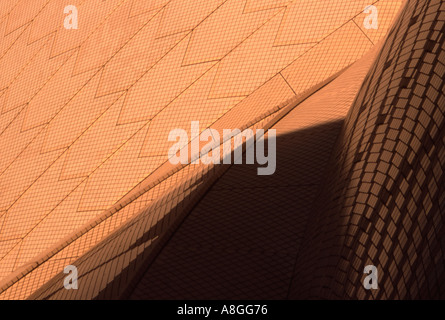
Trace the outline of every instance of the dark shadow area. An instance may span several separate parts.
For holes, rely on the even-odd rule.
[[[85,283],[87,277],[103,267],[104,272],[93,282],[100,282],[111,273],[113,280],[107,283],[105,288],[94,295],[94,299],[165,299],[282,299],[287,297],[296,259],[312,203],[323,177],[323,173],[342,125],[343,121],[336,121],[294,132],[281,133],[277,128],[276,151],[276,172],[269,176],[258,176],[257,171],[258,165],[237,164],[216,166],[217,174],[214,170],[193,182],[215,180],[211,188],[199,186],[192,194],[173,207],[156,223],[152,225],[139,237],[127,244],[114,241],[121,234],[131,238],[150,218],[152,207],[143,210],[128,223],[96,246],[74,263],[79,269],[79,290],[72,296],[62,287],[64,274],[59,274],[32,295],[29,299],[68,298],[83,297],[82,290],[93,290],[95,283]],[[124,255],[154,239],[136,258],[122,265],[121,259]],[[83,269],[82,265],[92,260],[102,260],[92,268]]]
[[[148,265],[128,296],[132,299],[283,299],[287,298],[300,243],[304,234],[307,218],[323,177],[326,165],[343,122],[337,121],[299,131],[281,135],[277,129],[277,164],[275,174],[268,176],[257,176],[257,165],[233,164],[213,186],[176,231],[153,262]],[[156,226],[146,232],[144,236],[136,241],[139,244],[157,235]],[[125,271],[113,281],[121,283],[127,276]],[[102,294],[97,298],[109,298],[109,295]],[[167,215],[163,220],[170,219]]]

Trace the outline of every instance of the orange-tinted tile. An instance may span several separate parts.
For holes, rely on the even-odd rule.
[[[248,95],[291,63],[310,48],[312,46],[307,44],[288,46],[274,46],[275,38],[283,17],[284,9],[281,9],[269,22],[264,25],[222,60],[211,91],[210,97],[215,98],[242,96]]]
[[[102,116],[70,147],[60,179],[69,179],[86,176],[92,172],[110,157],[140,129],[144,126],[145,122],[139,122],[126,125],[116,125],[125,99],[124,95]],[[97,141],[103,141],[98,144]]]
[[[310,87],[335,74],[359,59],[372,47],[372,43],[361,31],[353,21],[350,21],[337,31],[315,46],[285,69],[282,73],[288,82],[297,94],[301,93]],[[340,39],[348,39],[347,42]],[[307,68],[308,65],[312,67]]]
[[[121,124],[144,120],[149,120],[165,107],[215,64],[215,62],[206,63],[188,66],[182,66],[183,59],[189,41],[189,37],[184,39],[171,51],[142,77],[128,92],[127,98],[119,120],[120,125]]]
[[[286,12],[275,42],[276,45],[287,45],[318,42],[340,27],[348,21],[352,19],[362,12],[365,7],[370,4],[368,0],[353,0],[349,1],[337,0],[327,2],[313,1],[295,1],[287,7]]]
[[[112,57],[149,21],[160,12],[155,11],[129,18],[129,14],[131,7],[131,2],[127,2],[117,8],[115,12],[99,26],[89,38],[81,45],[74,70],[74,74],[81,73],[102,66]]]
[[[157,0],[151,1],[137,0],[133,0],[131,9],[130,16],[131,17],[141,14],[142,14],[155,10],[162,8],[168,4],[172,0]]]
[[[168,3],[163,12],[163,18],[159,32],[157,37],[162,37],[194,29],[195,27],[205,19],[222,4],[227,0],[197,0],[193,1],[183,0],[176,0]]]
[[[6,35],[13,31],[26,24],[33,20],[43,9],[51,0],[36,0],[31,2],[27,1],[21,1],[15,6],[13,8],[9,14],[8,19],[8,24],[6,30]]]
[[[183,63],[185,65],[210,61],[220,59],[227,54],[269,20],[278,10],[268,10],[251,13],[247,13],[243,12],[245,5],[242,1],[226,1],[218,10],[199,25],[193,32]]]
[[[92,76],[98,72],[95,70],[77,75],[72,75],[77,55],[74,52],[62,67],[58,69],[55,74],[31,100],[27,109],[26,117],[23,124],[23,130],[27,130],[47,123],[72,99],[76,96],[83,87],[90,81]],[[65,85],[64,79],[69,79],[70,86]],[[42,109],[41,105],[45,105],[46,107]]]
[[[101,76],[98,74],[59,112],[49,124],[46,132],[45,143],[41,152],[47,152],[70,146],[86,130],[97,121],[97,119],[119,99],[120,94],[109,95],[99,98],[95,98],[97,87]]]
[[[247,13],[258,11],[265,10],[282,7],[286,6],[290,4],[296,0],[247,0],[245,5],[244,12]]]
[[[52,51],[52,56],[55,56],[78,47],[88,39],[91,34],[111,16],[112,16],[121,5],[127,1],[123,0],[110,0],[108,1],[86,1],[78,8],[79,25],[77,30],[74,30],[62,28],[57,32]],[[65,13],[62,17],[66,17]]]
[[[403,2],[402,0],[399,1],[381,0],[374,4],[378,11],[378,29],[369,29],[365,28],[364,23],[365,19],[371,14],[363,12],[353,19],[361,29],[371,40],[375,44],[381,39],[388,33],[389,29],[392,25],[395,17],[398,12],[402,6]]]
[[[106,64],[98,90],[98,96],[127,89],[146,73],[152,67],[180,41],[187,35],[184,33],[179,33],[174,35],[156,39],[156,34],[158,30],[162,15],[158,14],[133,37],[123,49],[116,53],[116,55]]]
[[[200,131],[205,130],[215,121],[227,112],[242,99],[241,97],[214,99],[208,99],[213,80],[216,73],[216,68],[213,68],[171,103],[168,107],[153,118],[150,125],[140,156],[144,157],[151,156],[164,156],[167,160],[168,151],[173,143],[168,141],[169,132],[175,129],[182,129],[186,131],[190,138],[190,127],[192,121],[200,121]],[[194,108],[199,105],[199,109]]]

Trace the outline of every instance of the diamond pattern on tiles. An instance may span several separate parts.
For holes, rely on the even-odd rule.
[[[119,120],[119,124],[124,124],[132,122],[151,119],[190,86],[215,64],[214,62],[200,64],[188,66],[182,66],[182,59],[186,51],[190,38],[191,37],[187,37],[180,42],[170,53],[161,60],[132,87],[129,90],[127,98]]]
[[[266,10],[248,14],[243,11],[245,6],[243,1],[228,1],[213,14],[199,25],[193,32],[183,63],[185,65],[199,63],[216,60],[219,60],[233,50],[276,14],[277,10]]]

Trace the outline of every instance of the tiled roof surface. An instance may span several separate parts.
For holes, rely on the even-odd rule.
[[[336,1],[202,0],[157,0],[71,1],[79,9],[79,29],[67,31],[63,26],[63,0],[28,1],[5,1],[0,4],[0,275],[0,299],[33,298],[229,298],[367,297],[366,291],[353,289],[361,279],[363,264],[371,258],[385,269],[382,280],[395,288],[379,291],[380,297],[406,297],[399,270],[408,278],[402,252],[422,245],[413,240],[386,243],[402,233],[420,233],[430,248],[437,242],[429,233],[442,232],[439,206],[441,181],[431,182],[428,175],[441,173],[443,154],[438,144],[426,141],[426,132],[408,130],[405,146],[417,141],[420,149],[410,154],[396,143],[405,123],[422,119],[435,142],[443,136],[440,114],[426,102],[443,106],[443,30],[443,4],[439,1],[371,1],[379,10],[379,29],[364,29],[366,0]],[[272,128],[277,130],[277,173],[269,177],[256,176],[256,166],[200,165],[172,165],[167,161],[168,133],[174,128],[190,129],[190,121],[199,121],[204,128]],[[410,213],[410,223],[399,218],[403,200],[410,209],[427,182],[430,201]],[[64,290],[62,269],[70,263],[79,268],[79,290]],[[416,175],[391,167],[386,152],[400,154],[398,162],[408,161]],[[385,192],[379,173],[392,178],[395,190]],[[401,257],[387,263],[383,259],[396,249]],[[380,221],[369,222],[369,211],[381,213]],[[428,261],[440,260],[437,249],[431,248]],[[418,183],[398,181],[401,171],[406,180],[416,176]],[[422,229],[416,232],[412,218],[421,221]],[[426,264],[426,260],[410,261],[409,265]],[[432,282],[444,279],[439,270]],[[419,250],[408,259],[422,256]],[[438,296],[431,290],[423,296]],[[403,8],[395,26],[393,20]],[[329,241],[340,245],[324,246]]]

